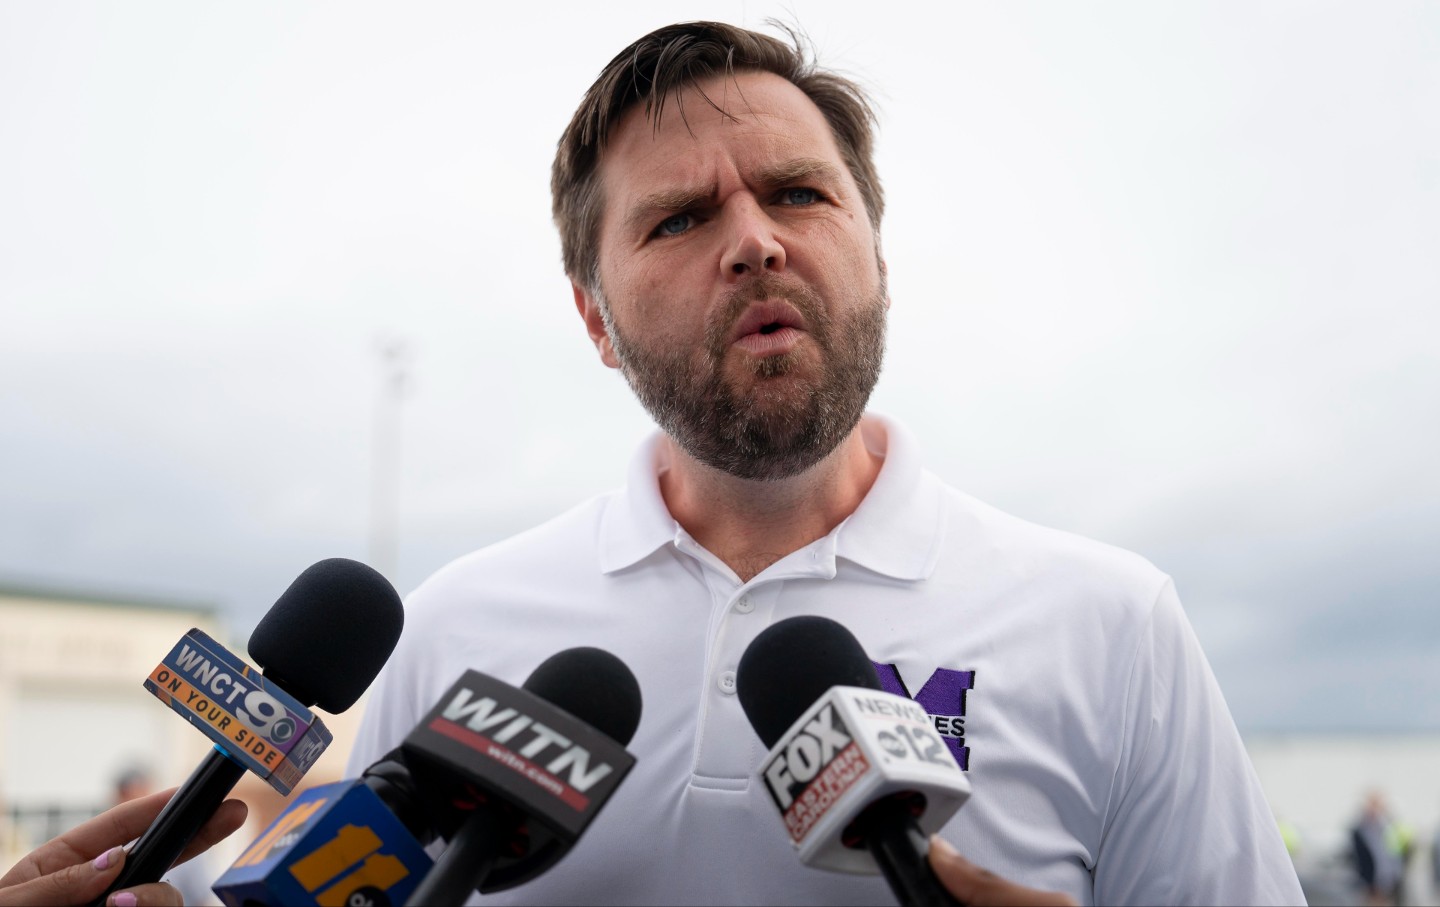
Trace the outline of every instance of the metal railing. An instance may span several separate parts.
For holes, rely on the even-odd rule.
[[[11,846],[22,854],[103,811],[105,806],[88,807],[56,804],[22,805],[11,804],[6,807],[0,826],[8,826],[5,830]]]

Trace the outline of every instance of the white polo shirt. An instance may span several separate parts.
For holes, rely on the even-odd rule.
[[[825,873],[801,866],[755,771],[765,751],[735,697],[735,669],[750,640],[775,621],[804,613],[829,616],[851,629],[886,678],[936,714],[972,784],[973,797],[942,832],[970,861],[1025,885],[1068,892],[1083,904],[1297,904],[1304,897],[1233,721],[1167,577],[1136,555],[1007,516],[945,485],[922,467],[912,439],[892,420],[870,415],[861,423],[865,443],[885,460],[875,484],[857,510],[830,534],[781,560],[745,584],[669,516],[656,481],[666,447],[656,435],[638,451],[623,490],[592,500],[529,532],[461,558],[440,570],[409,597],[403,639],[375,686],[348,768],[354,776],[398,743],[467,668],[519,685],[543,659],[567,647],[596,645],[619,656],[636,674],[645,704],[630,750],[639,762],[574,849],[547,875],[482,900],[488,904],[870,904],[895,902],[882,878]]]

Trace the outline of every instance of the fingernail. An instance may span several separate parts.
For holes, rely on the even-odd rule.
[[[98,871],[103,871],[107,869],[118,859],[121,848],[117,847],[106,851],[99,855],[92,863],[93,867]]]
[[[133,892],[125,891],[113,895],[110,902],[113,907],[136,907],[137,901],[137,897]]]
[[[959,855],[953,846],[938,834],[933,834],[930,838],[930,846],[932,851],[938,851],[942,856],[953,857]]]

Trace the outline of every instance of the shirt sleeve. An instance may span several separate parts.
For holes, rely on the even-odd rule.
[[[1147,632],[1140,634],[1128,685],[1121,753],[1094,871],[1094,899],[1099,904],[1304,904],[1304,896],[1272,814],[1217,683],[1171,585],[1167,582],[1154,603]]]

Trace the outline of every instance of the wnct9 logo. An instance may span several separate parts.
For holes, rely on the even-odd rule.
[[[250,692],[244,697],[241,708],[236,710],[236,717],[251,730],[275,744],[282,745],[293,739],[297,729],[296,723],[282,704],[274,697],[259,689]]]

